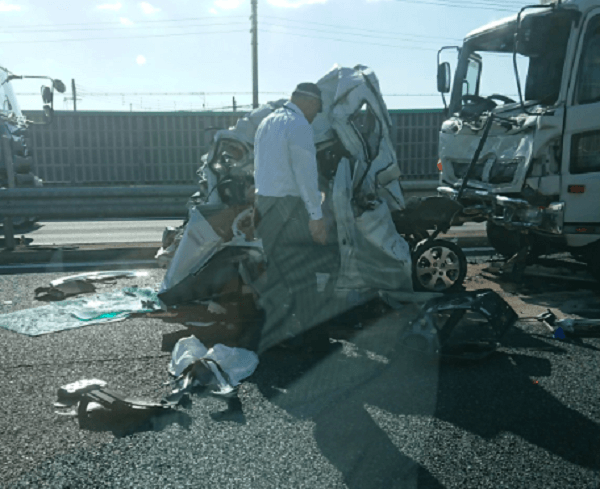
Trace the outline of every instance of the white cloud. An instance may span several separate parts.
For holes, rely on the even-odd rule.
[[[227,10],[231,10],[235,9],[241,5],[242,1],[243,0],[216,0],[214,3],[215,6],[219,8]]]
[[[276,7],[291,8],[298,8],[305,5],[316,4],[322,4],[327,2],[329,0],[268,0],[268,3]]]
[[[218,11],[214,8],[212,8],[208,11],[211,13],[216,15],[217,13],[218,15]]]
[[[128,18],[120,17],[120,20],[121,24],[126,25],[133,25],[134,23],[129,19]]]
[[[145,56],[141,55],[138,55],[136,59],[137,64],[140,65],[144,65],[146,63],[146,59]]]
[[[150,3],[146,2],[140,2],[139,5],[144,13],[147,14],[152,14],[157,12],[161,10],[162,9],[152,6]]]
[[[8,4],[4,1],[0,1],[0,12],[20,11],[22,8],[21,6],[12,4]]]
[[[98,9],[103,10],[108,10],[117,11],[121,9],[122,8],[122,4],[120,3],[115,3],[113,4],[102,4],[97,6]]]

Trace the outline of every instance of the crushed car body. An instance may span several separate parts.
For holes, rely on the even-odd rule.
[[[399,181],[400,171],[390,134],[391,121],[379,90],[379,83],[374,73],[363,65],[352,68],[335,67],[318,82],[323,98],[323,113],[318,115],[313,124],[319,169],[320,190],[325,194],[324,211],[334,246],[338,246],[341,265],[336,284],[337,290],[369,289],[412,290],[410,249],[405,240],[396,232],[391,213],[404,208],[404,199]],[[191,199],[201,214],[203,207],[220,206],[232,212],[222,211],[205,218],[217,237],[212,241],[223,241],[223,248],[239,247],[260,250],[260,242],[251,239],[252,232],[243,232],[238,224],[250,215],[242,213],[251,207],[254,195],[253,178],[253,153],[254,135],[259,124],[267,115],[284,104],[284,99],[264,105],[240,119],[234,128],[217,132],[209,153],[203,159],[203,165],[199,172],[201,191]],[[163,294],[176,285],[177,280],[169,280],[169,270],[161,290]],[[194,268],[200,269],[205,263],[196,263]],[[176,252],[171,267],[175,266]]]
[[[407,302],[420,303],[438,296],[437,292],[454,292],[462,290],[467,264],[464,254],[456,244],[436,237],[447,230],[463,205],[444,197],[433,197],[405,202],[400,183],[401,174],[390,133],[390,118],[380,93],[378,79],[367,67],[341,68],[336,66],[317,83],[322,93],[323,110],[313,122],[323,213],[328,229],[328,240],[319,259],[316,281],[325,307],[316,306],[311,324],[302,324],[303,332],[377,296],[394,308],[402,308]],[[168,307],[189,302],[215,300],[252,295],[257,308],[268,311],[277,299],[268,286],[268,268],[260,239],[255,239],[252,215],[254,192],[253,146],[255,133],[261,121],[286,101],[280,100],[265,105],[239,119],[235,127],[217,132],[200,170],[200,190],[191,198],[189,220],[179,231],[170,229],[165,232],[163,247],[156,256],[162,263],[171,260],[157,297]],[[283,332],[263,326],[259,346],[250,348],[260,352],[290,337]]]

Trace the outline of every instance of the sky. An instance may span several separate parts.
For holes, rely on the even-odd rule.
[[[0,65],[19,75],[43,75],[61,79],[68,87],[67,93],[55,95],[55,110],[73,110],[71,79],[75,80],[78,110],[131,111],[232,110],[233,96],[240,110],[249,108],[252,104],[251,0],[65,0],[0,0]],[[318,80],[336,64],[343,66],[367,65],[376,72],[388,109],[443,108],[442,100],[436,89],[437,50],[444,45],[459,45],[468,31],[515,13],[528,2],[515,0],[320,0],[258,0],[258,36],[259,102],[288,97],[297,83]],[[12,81],[22,109],[41,110],[40,80]],[[514,92],[514,77],[510,63],[505,67],[499,62],[487,74],[502,93]]]

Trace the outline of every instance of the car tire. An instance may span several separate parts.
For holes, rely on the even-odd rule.
[[[416,247],[412,255],[413,259],[412,268],[414,289],[418,291],[437,292],[451,292],[461,289],[467,272],[467,259],[461,248],[451,241],[438,239],[427,242],[423,242]]]

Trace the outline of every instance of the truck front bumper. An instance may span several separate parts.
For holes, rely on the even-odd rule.
[[[524,199],[513,198],[494,194],[484,190],[465,189],[461,199],[467,203],[463,212],[466,216],[473,215],[484,216],[495,223],[508,229],[537,231],[557,235],[562,235],[564,230],[564,216],[565,202],[554,202],[545,207],[532,205]],[[450,187],[437,187],[439,193],[455,200],[458,195],[458,191]]]

